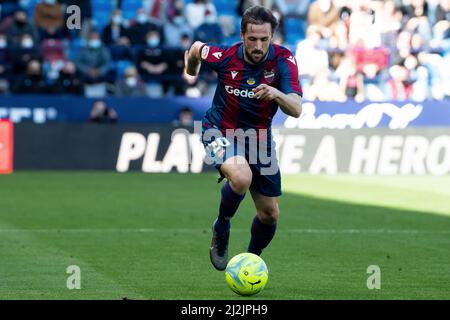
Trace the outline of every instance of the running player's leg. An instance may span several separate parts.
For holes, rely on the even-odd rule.
[[[219,210],[219,214],[216,225],[216,230],[219,231],[230,228],[230,219],[233,217],[237,210],[252,182],[252,172],[246,160],[241,156],[234,156],[229,158],[221,165],[220,170],[227,179],[221,190],[221,200]]]
[[[253,220],[251,228],[251,237],[247,252],[259,255],[263,252],[261,251],[266,248],[274,237],[279,216],[280,213],[278,203],[278,196],[272,197],[263,195],[256,190],[252,188],[251,193],[256,209],[257,213]]]
[[[220,171],[228,179],[222,188],[221,195],[221,200],[219,208],[219,214],[213,226],[213,236],[210,251],[210,258],[212,263],[217,270],[225,270],[228,260],[228,243],[230,232],[230,219],[233,217],[251,184],[252,180],[252,172],[246,160],[241,156],[233,156],[225,160],[220,167]]]

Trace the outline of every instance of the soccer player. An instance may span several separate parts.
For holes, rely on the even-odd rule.
[[[272,39],[278,23],[271,11],[261,6],[254,6],[246,9],[241,22],[241,42],[231,46],[224,46],[196,41],[185,54],[185,63],[184,78],[193,81],[197,78],[202,62],[218,73],[218,83],[211,107],[202,120],[202,140],[208,155],[212,159],[222,178],[226,177],[227,181],[222,187],[218,218],[214,221],[210,257],[213,266],[219,270],[225,270],[228,260],[228,244],[230,233],[230,220],[236,212],[247,191],[250,191],[257,212],[251,227],[251,237],[247,251],[259,255],[267,247],[274,236],[279,215],[278,199],[281,194],[281,179],[271,134],[271,121],[278,108],[288,115],[298,118],[301,113],[302,90],[299,83],[297,62],[292,53],[286,48],[272,43]],[[239,129],[257,131],[255,144],[236,136],[228,136]],[[251,156],[251,150],[264,149],[266,153],[258,153],[256,161]],[[208,129],[218,131],[225,136],[218,138],[208,133]],[[275,159],[268,165],[260,160],[263,155]],[[275,163],[275,170],[263,170],[273,168]]]

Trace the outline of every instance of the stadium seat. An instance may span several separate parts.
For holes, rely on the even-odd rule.
[[[96,1],[92,1],[92,7],[94,24],[98,32],[101,32],[105,26],[109,23],[109,19],[113,10],[115,9],[115,1],[113,0],[94,0]]]
[[[213,3],[215,5],[216,9],[218,15],[228,15],[235,16],[237,15],[236,10],[237,5],[237,1],[227,0],[214,0]]]
[[[36,4],[40,2],[40,0],[26,0],[28,1],[23,1],[23,6],[27,8],[27,13],[29,18],[33,18],[34,17],[34,13]]]
[[[70,42],[66,55],[67,59],[74,61],[78,55],[79,50],[81,47],[86,45],[86,40],[81,38],[77,38],[70,41]]]
[[[122,1],[121,6],[122,14],[124,19],[129,20],[134,20],[136,15],[136,11],[140,8],[144,6],[142,0],[128,0],[126,1]]]
[[[305,21],[304,21],[298,17],[292,16],[286,16],[284,19],[285,41],[286,43],[290,45],[294,45],[305,38]]]

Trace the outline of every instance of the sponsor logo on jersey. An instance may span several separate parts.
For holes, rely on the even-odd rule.
[[[222,57],[222,53],[220,52],[216,52],[212,54],[216,59],[220,59]]]
[[[202,59],[206,59],[207,58],[209,53],[210,47],[205,45],[202,49],[201,56]]]
[[[245,89],[241,89],[235,88],[231,86],[225,86],[225,89],[227,93],[234,95],[239,97],[250,98],[250,99],[255,97],[255,93],[251,90]]]
[[[268,83],[272,83],[274,79],[275,74],[273,70],[267,71],[266,69],[264,72],[264,78],[267,82]]]
[[[248,79],[247,80],[247,84],[252,85],[254,85],[256,82],[254,78],[250,78]]]
[[[232,80],[233,79],[235,79],[236,75],[237,77],[238,71],[231,71]]]

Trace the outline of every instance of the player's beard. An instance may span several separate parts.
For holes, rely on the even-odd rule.
[[[263,62],[266,56],[267,56],[267,51],[265,54],[262,50],[258,50],[254,49],[251,51],[250,51],[246,49],[246,51],[245,49],[247,59],[253,64],[257,64]],[[254,53],[260,53],[259,57],[261,57],[257,60],[255,60],[253,56]]]

